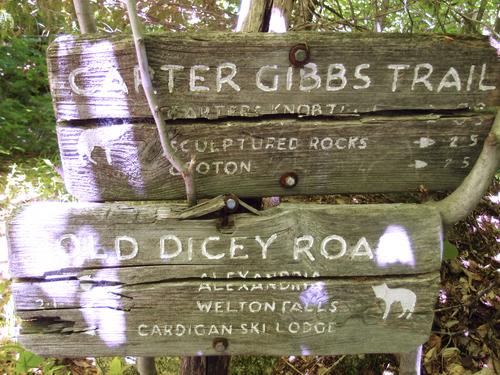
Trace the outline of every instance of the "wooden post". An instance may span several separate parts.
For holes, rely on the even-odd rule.
[[[422,344],[414,350],[410,352],[406,353],[400,353],[399,356],[400,363],[399,368],[399,375],[420,375],[421,371],[420,370],[422,350]]]
[[[73,0],[73,2],[79,25],[81,34],[96,33],[97,31],[95,21],[90,4],[90,0]]]
[[[137,368],[140,375],[156,375],[157,373],[155,365],[155,361],[154,357],[138,357],[137,360]]]

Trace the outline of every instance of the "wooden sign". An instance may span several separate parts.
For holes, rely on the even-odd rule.
[[[255,121],[229,121],[218,123],[171,123],[172,145],[186,163],[192,163],[198,197],[209,197],[232,192],[242,197],[365,192],[416,191],[422,187],[431,190],[452,189],[458,186],[473,166],[493,121],[493,116],[487,113],[477,114],[449,113],[444,115],[364,116],[334,120],[274,119]],[[84,126],[58,126],[57,131],[66,184],[69,191],[80,199],[91,201],[154,199],[181,199],[186,196],[183,180],[163,156],[156,128],[152,123],[96,123]],[[295,186],[282,185],[282,177],[291,173],[296,175]]]
[[[241,117],[270,115],[330,116],[341,114],[393,110],[479,108],[500,103],[500,67],[496,51],[486,38],[430,35],[347,33],[290,33],[284,34],[204,33],[189,34],[173,33],[147,36],[145,40],[150,67],[161,108],[167,118],[202,118]],[[57,39],[48,49],[49,77],[58,121],[104,118],[137,118],[152,117],[142,90],[132,37],[63,36]],[[306,56],[306,60],[297,65],[296,49]]]
[[[262,354],[318,354],[408,351],[427,340],[433,318],[433,307],[437,293],[442,245],[440,215],[433,208],[415,205],[361,205],[357,206],[283,205],[260,214],[231,214],[225,227],[216,219],[179,220],[182,207],[170,204],[84,204],[37,203],[21,209],[8,225],[10,267],[14,282],[12,287],[17,313],[23,321],[20,342],[37,353],[62,356]]]

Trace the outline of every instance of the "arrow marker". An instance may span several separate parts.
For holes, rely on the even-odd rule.
[[[418,141],[414,141],[415,144],[419,144],[420,148],[425,148],[433,145],[436,142],[432,139],[427,137],[421,137]]]
[[[409,165],[409,167],[414,167],[416,169],[420,169],[424,168],[429,164],[425,162],[420,160],[415,160],[415,163]]]

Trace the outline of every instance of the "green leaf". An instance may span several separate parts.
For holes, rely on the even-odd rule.
[[[125,369],[122,363],[122,361],[120,357],[114,357],[111,362],[110,365],[109,370],[107,373],[107,375],[122,375]]]
[[[443,260],[450,260],[456,258],[459,254],[459,252],[455,245],[446,240],[443,245]]]
[[[11,351],[18,352],[20,353],[25,351],[25,349],[21,346],[18,344],[13,343],[9,343],[1,346],[1,351],[6,351],[4,352]]]
[[[15,372],[21,374],[27,373],[30,369],[37,368],[44,360],[43,358],[35,354],[28,351],[21,352],[18,360],[16,364]]]

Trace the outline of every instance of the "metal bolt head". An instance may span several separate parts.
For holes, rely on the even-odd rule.
[[[306,44],[297,44],[290,49],[289,55],[289,59],[292,65],[296,67],[301,67],[305,65],[309,60],[310,56],[310,52],[309,49]]]
[[[224,197],[225,205],[225,210],[228,212],[235,212],[239,207],[239,200],[237,196],[233,194],[229,194]]]
[[[228,340],[225,338],[215,338],[213,341],[213,348],[218,352],[225,352],[228,346]]]
[[[301,49],[297,49],[294,54],[295,59],[296,61],[301,63],[305,62],[307,58],[307,54],[305,50]]]
[[[296,181],[294,177],[292,176],[287,176],[285,179],[285,185],[289,187],[292,187],[296,185]]]
[[[280,185],[285,188],[292,188],[298,184],[298,175],[294,172],[290,172],[283,174],[280,178]]]
[[[237,206],[237,202],[232,198],[230,198],[226,200],[226,207],[230,210],[234,210]]]

